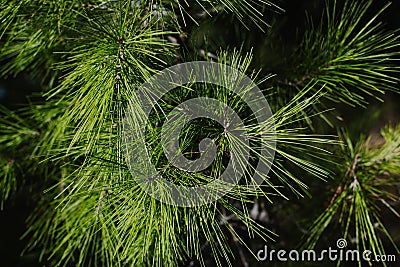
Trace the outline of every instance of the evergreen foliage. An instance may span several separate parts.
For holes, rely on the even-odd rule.
[[[398,63],[400,52],[397,31],[385,29],[379,18],[391,6],[374,1],[326,1],[320,20],[309,19],[304,33],[295,47],[283,46],[285,56],[270,66],[260,65],[256,50],[247,50],[250,40],[241,39],[242,44],[233,47],[228,44],[215,45],[212,33],[199,43],[194,37],[204,25],[216,28],[218,18],[230,22],[232,27],[246,30],[243,35],[251,34],[252,29],[259,31],[268,43],[280,42],[277,21],[284,11],[276,1],[252,0],[141,1],[109,0],[96,1],[70,0],[55,1],[47,0],[7,0],[0,3],[0,77],[7,78],[25,74],[41,85],[42,91],[32,96],[26,106],[10,110],[2,106],[0,112],[0,209],[13,209],[9,200],[28,187],[37,206],[27,221],[27,230],[23,236],[28,242],[24,254],[39,252],[39,261],[52,266],[170,266],[197,264],[201,265],[234,266],[240,261],[245,267],[248,263],[242,248],[254,258],[257,248],[250,243],[255,239],[269,244],[279,241],[279,234],[255,212],[260,202],[268,207],[293,200],[312,197],[315,181],[323,181],[320,208],[309,217],[302,247],[315,248],[329,230],[339,228],[339,233],[359,249],[369,249],[381,255],[394,248],[398,256],[398,237],[392,235],[382,218],[382,207],[399,219],[400,131],[399,125],[386,125],[377,139],[367,134],[355,135],[341,121],[334,109],[344,104],[353,107],[368,107],[368,102],[384,98],[385,93],[398,92]],[[160,142],[161,128],[167,114],[180,103],[191,98],[208,97],[228,104],[243,119],[249,139],[250,161],[240,163],[246,171],[239,185],[218,201],[196,207],[178,207],[162,203],[148,195],[137,183],[129,170],[122,142],[124,115],[138,87],[154,74],[166,67],[193,60],[205,60],[228,65],[245,73],[259,86],[270,104],[273,114],[270,120],[260,125],[240,96],[216,85],[193,82],[176,88],[163,97],[147,122],[146,142],[152,161],[168,180],[181,185],[203,185],[217,178],[225,169],[232,145],[238,147],[242,145],[214,122],[206,119],[192,121],[184,126],[180,136],[181,149],[187,158],[195,158],[198,153],[198,144],[204,137],[213,138],[218,148],[217,156],[210,168],[200,172],[183,171],[169,164]],[[260,187],[250,187],[258,161],[272,165],[269,174],[260,174],[264,182]],[[259,153],[260,143],[268,143],[274,131],[276,144],[274,161]],[[381,5],[378,12],[372,13],[374,5]],[[206,251],[212,251],[211,261]]]

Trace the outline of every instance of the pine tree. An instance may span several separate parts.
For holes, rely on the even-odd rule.
[[[257,264],[257,251],[267,244],[272,247],[299,246],[304,249],[334,246],[340,237],[360,251],[368,249],[375,255],[394,254],[399,257],[399,238],[393,230],[399,223],[400,126],[393,123],[379,124],[378,101],[392,103],[386,96],[396,97],[399,91],[398,62],[400,54],[399,33],[381,22],[382,15],[393,7],[389,4],[371,0],[361,1],[340,0],[312,1],[322,13],[308,16],[304,28],[299,27],[295,36],[288,42],[284,2],[271,0],[161,1],[6,0],[0,3],[0,77],[9,79],[25,75],[40,86],[41,91],[31,95],[25,106],[0,109],[0,202],[2,210],[13,209],[13,200],[27,191],[35,207],[26,223],[26,230],[22,237],[27,243],[23,253],[48,266],[252,266]],[[188,75],[188,84],[179,84],[160,98],[145,120],[138,91],[169,67],[193,61],[219,63],[216,72],[202,69],[181,70]],[[210,119],[174,120],[176,108],[184,110],[182,103],[191,99],[214,99],[229,106],[240,118],[242,125],[237,129],[225,121],[221,125]],[[206,189],[222,198],[199,205],[172,205],[168,184],[148,176],[146,164],[140,160],[147,152],[152,165],[169,182],[179,186],[206,188],[207,184],[218,181],[216,188]],[[208,150],[202,146],[205,137],[214,142],[216,150],[212,164],[203,170],[188,170],[174,166],[166,153],[169,149],[161,140],[175,140],[179,140],[179,149],[187,159],[196,160]],[[262,106],[255,110],[251,101],[253,86],[242,86],[248,76],[269,103],[269,108]],[[232,187],[217,180],[232,162],[234,173],[243,172],[243,177]],[[218,80],[222,85],[204,83],[191,78],[190,71]],[[228,107],[222,114],[208,101],[208,109],[196,110],[225,118]],[[150,101],[162,84],[154,83],[145,97]],[[180,129],[179,136],[165,136],[165,124],[169,121],[170,130]],[[283,229],[292,221],[299,229],[290,228],[288,239]],[[270,110],[272,115],[261,122],[257,115]],[[354,122],[343,121],[346,113],[355,113]],[[151,186],[145,187],[137,179],[148,179]],[[239,129],[247,137],[242,139],[233,133]],[[242,89],[234,93],[226,88],[233,85]],[[196,203],[196,195],[182,199]],[[270,168],[269,172],[259,171],[261,165]],[[229,69],[238,71],[233,78]],[[378,124],[379,134],[372,133]],[[335,265],[347,264],[338,260]]]

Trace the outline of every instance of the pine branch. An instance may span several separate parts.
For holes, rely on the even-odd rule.
[[[381,135],[384,139],[384,144],[377,146],[372,143],[370,138],[360,137],[357,143],[352,142],[346,133],[341,134],[345,145],[340,152],[344,155],[343,164],[348,166],[327,208],[315,221],[310,229],[305,246],[312,249],[331,226],[340,225],[343,233],[344,238],[355,238],[357,249],[370,249],[375,255],[385,255],[385,250],[380,233],[384,234],[392,243],[395,248],[399,251],[394,241],[381,219],[381,208],[387,207],[395,216],[400,217],[396,207],[400,198],[397,191],[399,176],[400,144],[399,140],[400,126],[387,126],[381,131]]]

